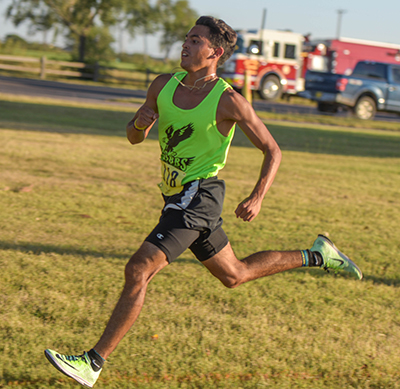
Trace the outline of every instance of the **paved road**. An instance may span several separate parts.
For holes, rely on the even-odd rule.
[[[143,98],[147,95],[145,91],[99,86],[80,85],[54,81],[32,79],[0,76],[0,93],[5,93],[19,95],[35,96],[71,100],[85,102],[100,103],[115,99]]]
[[[117,102],[111,102],[115,99],[144,98],[146,95],[146,91],[100,86],[91,86],[44,80],[0,76],[0,93],[6,93],[20,95],[36,96],[94,103],[120,104],[129,105],[129,103]],[[268,112],[299,114],[328,115],[317,111],[315,107],[291,104],[269,103],[262,101],[254,101],[253,104],[256,109]],[[393,121],[400,122],[400,115],[384,113],[377,113],[375,120]],[[343,112],[336,114],[339,116],[348,116],[348,112]]]

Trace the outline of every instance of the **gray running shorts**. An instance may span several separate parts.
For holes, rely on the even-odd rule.
[[[186,184],[180,193],[172,196],[164,196],[165,204],[158,224],[145,240],[153,244],[165,253],[169,262],[173,261],[189,247],[198,260],[205,261],[221,251],[228,243],[228,238],[222,228],[222,220],[221,215],[225,191],[225,183],[214,176],[213,178],[197,180]]]

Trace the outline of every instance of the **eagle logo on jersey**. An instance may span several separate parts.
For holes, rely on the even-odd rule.
[[[185,171],[192,162],[195,157],[178,157],[176,151],[174,150],[177,145],[181,143],[181,142],[190,138],[194,131],[193,123],[190,123],[178,129],[174,129],[172,125],[168,127],[165,131],[166,136],[163,140],[165,144],[165,146],[161,154],[161,160],[171,165],[180,170]]]
[[[189,123],[189,124],[179,129],[175,130],[174,130],[173,126],[169,126],[165,132],[167,136],[166,146],[165,151],[168,152],[172,151],[179,143],[189,138],[192,134],[194,130],[193,125],[193,123]]]

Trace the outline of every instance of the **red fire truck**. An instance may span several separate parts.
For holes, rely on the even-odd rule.
[[[303,62],[302,49],[304,38],[302,34],[295,33],[288,31],[267,30],[264,29],[256,31],[242,31],[238,32],[237,48],[235,52],[231,57],[224,65],[220,75],[236,89],[240,90],[244,87],[245,79],[245,71],[248,70],[250,89],[258,91],[262,98],[270,101],[278,99],[283,94],[295,94],[304,89],[304,79],[302,76],[302,66]]]
[[[306,39],[303,46],[304,58],[303,77],[306,70],[320,71],[346,75],[350,75],[354,68],[357,62],[366,60],[398,64],[400,63],[400,45],[365,40],[346,38],[340,38],[338,39],[314,40],[309,41]]]

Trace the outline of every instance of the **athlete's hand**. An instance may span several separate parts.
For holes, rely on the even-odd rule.
[[[249,222],[253,220],[258,214],[260,211],[262,202],[262,198],[261,200],[257,198],[253,197],[250,196],[244,200],[240,203],[235,211],[236,217]]]
[[[153,123],[159,116],[153,109],[147,106],[142,106],[140,110],[138,111],[138,115],[135,122],[136,123],[136,127],[141,128],[146,128],[153,124]]]

